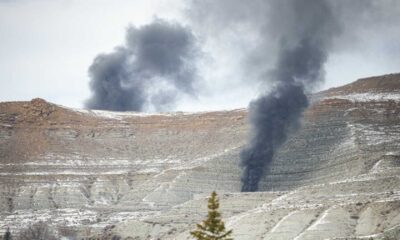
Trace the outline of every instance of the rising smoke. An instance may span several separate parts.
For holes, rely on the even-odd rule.
[[[398,27],[400,2],[396,0],[384,0],[380,1],[368,0],[337,1],[333,0],[254,0],[250,1],[234,0],[192,0],[188,13],[197,29],[207,34],[221,38],[226,34],[228,42],[239,43],[240,50],[248,51],[239,55],[244,74],[242,77],[246,85],[259,85],[260,96],[249,105],[249,119],[251,126],[250,138],[246,147],[241,153],[242,179],[242,191],[257,191],[259,182],[269,168],[275,152],[286,140],[288,134],[299,127],[303,111],[308,105],[307,94],[324,81],[324,65],[327,61],[329,53],[338,53],[345,52],[347,56],[364,56],[372,49],[386,55],[387,60],[384,65],[388,65],[392,60],[393,53],[399,54],[398,44],[394,44],[400,37],[400,32]],[[353,59],[350,57],[350,63],[354,64]],[[388,40],[387,36],[391,36],[392,40]],[[365,67],[357,70],[365,71]]]
[[[192,96],[196,96],[196,89],[197,77],[194,63],[198,54],[194,36],[190,30],[177,24],[171,23],[161,20],[155,20],[154,22],[141,28],[129,27],[126,34],[126,44],[117,48],[111,53],[98,55],[89,69],[90,80],[90,87],[93,96],[87,101],[86,106],[91,109],[98,109],[120,111],[142,111],[146,110],[161,111],[171,110],[181,93]]]
[[[242,191],[257,191],[259,182],[269,168],[276,151],[286,140],[290,132],[294,131],[299,127],[303,111],[308,105],[307,94],[324,80],[324,65],[333,49],[337,51],[346,48],[352,48],[354,40],[368,39],[368,35],[358,34],[364,32],[366,22],[375,29],[385,27],[384,22],[397,22],[399,5],[397,0],[378,1],[366,0],[338,1],[330,0],[254,0],[250,1],[236,0],[192,0],[188,11],[194,28],[202,34],[207,34],[211,38],[224,40],[224,44],[243,42],[235,45],[237,51],[249,51],[240,55],[245,75],[244,82],[249,85],[259,81],[261,87],[260,96],[249,105],[249,119],[251,126],[251,135],[248,143],[241,153],[242,179]],[[197,79],[194,64],[198,52],[191,31],[176,24],[170,24],[159,20],[154,23],[138,29],[128,28],[126,45],[116,48],[114,52],[98,56],[90,68],[92,96],[87,105],[91,108],[123,111],[130,110],[139,111],[147,109],[163,110],[172,108],[180,93],[195,96]],[[389,52],[399,52],[393,46]],[[381,21],[383,12],[385,16],[387,20]],[[386,31],[399,28],[395,25]]]
[[[280,1],[279,4],[285,4],[276,7],[281,10],[274,16],[278,18],[272,20],[277,24],[283,21],[281,32],[277,64],[268,77],[272,78],[275,83],[273,88],[250,104],[250,121],[252,129],[252,135],[247,147],[241,153],[243,171],[242,178],[242,191],[257,191],[259,182],[271,162],[275,152],[285,141],[289,131],[295,130],[299,125],[299,121],[304,110],[308,105],[306,91],[313,87],[324,78],[324,71],[323,66],[327,59],[329,48],[334,37],[338,32],[338,26],[328,3],[322,0],[295,0],[291,1]]]

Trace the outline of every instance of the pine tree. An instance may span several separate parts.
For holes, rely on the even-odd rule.
[[[202,222],[201,224],[197,224],[197,229],[189,233],[198,240],[231,240],[233,239],[228,237],[232,234],[232,230],[226,231],[224,222],[221,219],[221,215],[218,211],[219,205],[219,201],[217,195],[215,191],[213,191],[210,198],[208,200],[208,210],[209,208],[207,219]]]
[[[10,231],[8,227],[7,230],[5,234],[4,235],[3,239],[6,240],[12,240],[11,232]]]

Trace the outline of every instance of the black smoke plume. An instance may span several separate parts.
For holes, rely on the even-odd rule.
[[[272,22],[278,25],[282,34],[280,38],[278,57],[276,66],[266,78],[270,78],[275,85],[272,89],[251,103],[249,115],[252,131],[249,143],[241,153],[241,163],[243,170],[242,179],[242,191],[257,191],[259,182],[268,168],[277,149],[285,142],[289,131],[293,131],[299,126],[302,113],[308,105],[306,91],[310,89],[325,78],[323,66],[327,59],[329,48],[333,38],[338,33],[338,27],[329,5],[325,0],[292,0],[290,1],[276,1],[277,5],[272,5],[277,11]]]
[[[101,54],[96,57],[89,69],[90,80],[90,88],[92,92],[91,98],[86,102],[86,106],[91,109],[96,109],[120,111],[139,111],[150,110],[161,111],[170,110],[181,93],[196,96],[196,85],[197,77],[194,63],[198,53],[194,36],[190,30],[177,24],[169,23],[162,20],[155,20],[154,22],[141,28],[129,27],[126,34],[126,42],[124,46],[117,47],[113,52],[106,54]]]
[[[256,191],[260,180],[268,171],[275,152],[286,140],[291,131],[295,131],[299,126],[303,111],[308,105],[306,94],[319,85],[324,79],[324,66],[329,54],[333,52],[344,59],[350,65],[354,63],[354,56],[367,56],[373,50],[386,56],[382,66],[391,65],[399,52],[400,31],[398,27],[400,6],[400,0],[354,0],[348,1],[326,0],[253,0],[249,1],[237,0],[191,0],[188,15],[195,29],[211,36],[211,45],[223,38],[222,48],[232,42],[231,52],[237,52],[238,61],[241,65],[241,71],[233,70],[236,75],[240,75],[246,85],[259,85],[261,96],[249,105],[249,118],[251,126],[251,134],[248,144],[241,154],[243,172],[242,177],[242,191]],[[365,71],[365,67],[360,67],[361,71]],[[363,62],[357,63],[362,66]]]

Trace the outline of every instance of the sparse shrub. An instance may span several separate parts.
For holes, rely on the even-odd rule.
[[[58,235],[64,239],[73,240],[77,240],[78,238],[78,234],[76,230],[70,227],[65,226],[61,226],[57,228],[58,234]]]
[[[12,240],[12,236],[10,231],[8,227],[7,230],[3,237],[3,240]]]
[[[118,235],[113,232],[113,230],[115,227],[115,225],[112,225],[105,227],[102,232],[102,233],[96,236],[90,237],[89,240],[121,240],[122,238]]]
[[[46,223],[41,221],[33,224],[28,227],[20,232],[18,240],[57,240],[56,234],[54,232]]]
[[[226,230],[224,222],[221,219],[221,215],[218,211],[219,205],[219,201],[217,195],[215,191],[213,191],[208,201],[208,215],[207,219],[202,222],[201,224],[197,224],[197,230],[190,232],[191,235],[198,240],[231,240],[233,239],[228,237],[232,234],[232,230]]]

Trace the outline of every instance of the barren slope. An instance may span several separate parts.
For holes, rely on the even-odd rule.
[[[248,127],[246,123],[246,110],[197,113],[147,114],[76,110],[57,106],[38,99],[27,102],[0,103],[0,227],[3,231],[7,225],[16,228],[39,219],[46,220],[51,219],[54,224],[100,227],[118,222],[116,230],[123,235],[147,239],[186,239],[190,228],[205,216],[205,196],[215,189],[221,194],[222,211],[229,227],[234,227],[234,239],[312,239],[368,236],[396,228],[400,223],[400,148],[400,73],[384,76],[358,80],[351,84],[313,95],[313,105],[306,111],[302,129],[292,135],[275,156],[273,164],[262,181],[260,193],[239,193],[240,183],[239,153],[246,141]]]

